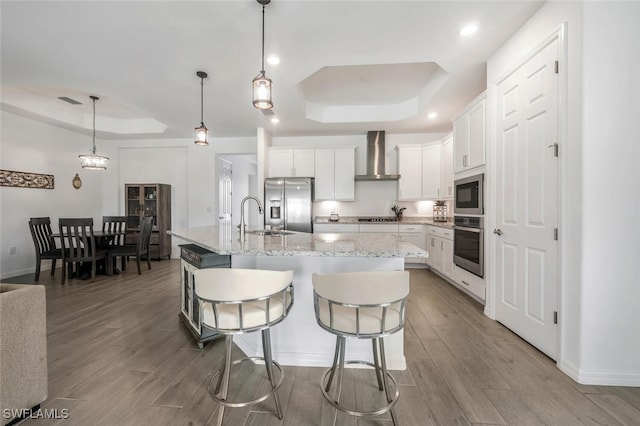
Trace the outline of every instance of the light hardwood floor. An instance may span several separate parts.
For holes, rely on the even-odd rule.
[[[178,317],[180,303],[179,260],[152,262],[152,270],[138,276],[134,267],[115,277],[98,276],[94,283],[72,279],[63,286],[59,284],[59,270],[52,280],[47,272],[42,273],[40,284],[46,285],[49,382],[48,397],[42,408],[69,410],[67,420],[27,419],[21,425],[196,425],[215,424],[217,406],[208,396],[206,385],[221,356],[223,341],[211,342],[200,351]],[[405,349],[409,369],[392,372],[399,383],[401,397],[396,408],[402,425],[640,425],[640,388],[592,386],[579,385],[558,370],[553,362],[504,327],[484,316],[480,305],[427,270],[412,270],[407,324],[405,328]],[[323,399],[318,385],[323,368],[285,367],[285,379],[279,393],[284,413],[283,421],[277,420],[272,398],[252,408],[225,410],[225,425],[332,425],[335,411]],[[380,398],[373,377],[364,370],[350,370],[345,377],[343,400],[365,410]],[[249,398],[264,391],[266,384],[263,368],[245,363],[234,372],[231,395]],[[340,413],[335,420],[338,425],[391,425],[390,416],[360,420]],[[9,281],[32,282],[32,277],[26,276]]]

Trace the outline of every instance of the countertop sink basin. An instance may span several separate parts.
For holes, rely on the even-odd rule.
[[[276,231],[274,232],[266,230],[256,230],[252,231],[247,232],[254,235],[263,236],[271,236],[284,235],[288,235],[293,234],[293,232],[287,231]]]

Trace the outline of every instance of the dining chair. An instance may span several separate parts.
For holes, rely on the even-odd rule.
[[[56,246],[55,240],[52,236],[51,222],[49,217],[34,217],[29,219],[29,227],[33,239],[36,255],[36,267],[34,280],[37,282],[39,278],[42,260],[51,260],[51,276],[54,277],[56,265],[56,260],[62,259],[62,250]]]
[[[103,234],[111,234],[114,236],[107,241],[107,249],[113,249],[113,247],[120,247],[125,246],[126,242],[127,226],[127,216],[103,216],[102,223],[102,230]],[[124,271],[125,265],[125,256],[123,256],[121,260],[121,267]],[[116,257],[113,257],[112,265],[115,267]]]
[[[59,218],[59,228],[64,255],[62,257],[63,263],[61,284],[65,284],[66,274],[65,264],[79,264],[83,262],[91,262],[91,280],[95,280],[96,268],[96,260],[107,259],[107,249],[98,247],[93,232],[93,218]],[[112,272],[108,261],[106,266],[108,275]]]
[[[114,258],[118,256],[122,256],[122,270],[126,270],[125,263],[125,259],[129,256],[135,256],[139,276],[141,273],[141,260],[143,256],[146,256],[147,264],[149,271],[151,268],[149,245],[153,227],[153,216],[147,216],[142,219],[141,230],[138,237],[138,240],[135,246],[131,245],[117,246],[110,247],[108,251],[108,263],[112,263]]]

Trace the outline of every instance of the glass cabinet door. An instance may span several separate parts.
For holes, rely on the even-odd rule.
[[[144,192],[144,209],[143,216],[153,216],[153,225],[155,229],[157,226],[157,199],[158,195],[157,186],[143,186]]]
[[[139,229],[140,225],[141,210],[140,193],[140,187],[136,186],[127,186],[127,207],[126,211],[127,215],[127,225],[128,229],[133,230]]]

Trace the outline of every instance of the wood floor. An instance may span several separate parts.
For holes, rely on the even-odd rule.
[[[138,276],[134,266],[115,277],[98,276],[94,283],[70,279],[64,287],[59,284],[59,270],[51,280],[47,271],[41,274],[40,284],[46,285],[49,382],[48,397],[42,408],[68,410],[70,416],[66,420],[27,419],[21,425],[198,425],[215,424],[217,406],[208,396],[206,385],[221,356],[223,341],[212,342],[200,351],[179,319],[179,260],[152,262],[152,270]],[[399,383],[400,395],[397,410],[402,425],[640,425],[640,388],[589,386],[579,385],[559,371],[553,362],[499,324],[483,316],[481,306],[427,270],[412,270],[405,343],[408,370],[392,372]],[[318,385],[322,368],[285,367],[285,380],[278,393],[285,413],[282,422],[277,419],[272,398],[252,408],[226,409],[226,425],[326,425],[334,422],[334,410],[323,399]],[[357,407],[367,409],[380,398],[373,379],[367,370],[348,370],[342,398]],[[262,367],[243,363],[234,373],[231,395],[247,399],[263,391],[267,385]],[[335,420],[338,425],[391,425],[390,416],[361,420],[340,413]]]

